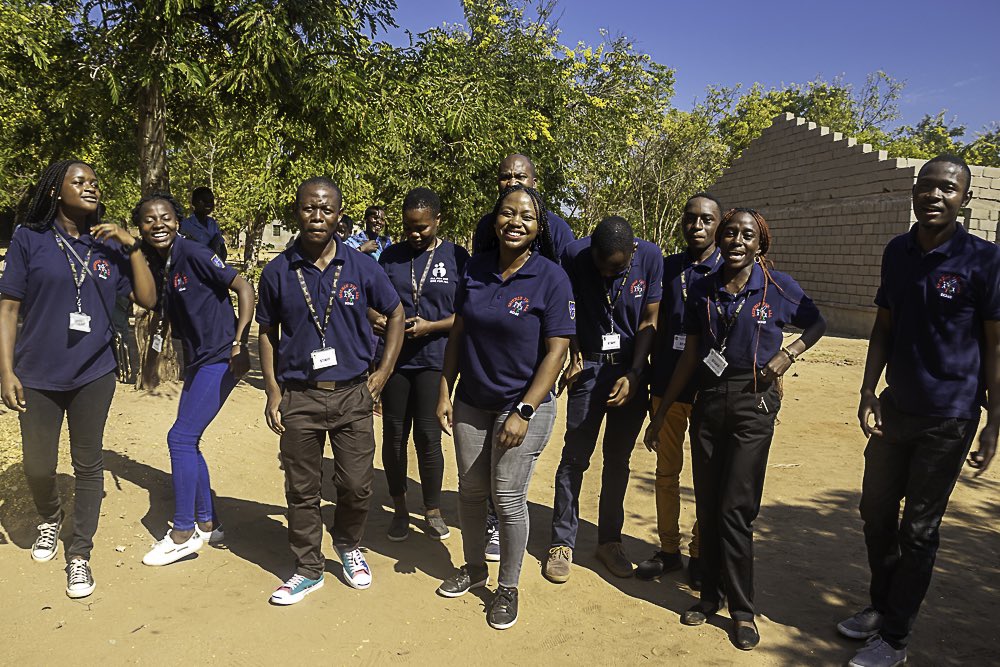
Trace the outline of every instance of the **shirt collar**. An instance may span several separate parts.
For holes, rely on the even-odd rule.
[[[309,258],[303,254],[300,244],[300,239],[296,238],[289,250],[289,266],[296,267],[302,265],[315,266],[314,262]],[[346,263],[346,247],[335,232],[332,237],[337,245],[335,256],[329,264],[340,263]]]
[[[689,255],[685,250],[684,255],[684,269],[690,268],[699,273],[706,275],[716,269],[721,262],[721,251],[717,246],[711,255],[702,262],[695,262],[691,260]]]
[[[539,275],[541,263],[537,258],[541,256],[537,250],[534,250],[525,263],[517,272],[508,278],[508,281],[520,276],[527,277],[531,277]],[[495,255],[492,263],[496,268],[495,273],[502,281],[503,279],[499,270],[499,248],[491,252]]]
[[[923,255],[940,254],[946,257],[950,257],[959,252],[963,248],[968,236],[968,232],[961,223],[955,222],[956,229],[953,235],[946,241],[927,253],[924,253],[917,240],[917,231],[918,223],[914,223],[907,235],[906,240],[907,251],[919,253]]]
[[[725,288],[722,278],[722,273],[720,270],[716,275],[718,276],[717,283],[717,293],[726,295],[730,298],[735,298],[742,294],[762,290],[764,286],[765,277],[763,271],[757,262],[754,261],[750,276],[744,288],[736,295],[730,294]]]

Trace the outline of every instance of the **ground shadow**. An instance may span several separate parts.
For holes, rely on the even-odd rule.
[[[22,463],[19,461],[8,466],[0,475],[0,545],[12,544],[17,547],[26,550],[30,549],[38,535],[37,526],[41,521],[27,485]],[[60,538],[66,547],[73,531],[72,512],[74,501],[74,476],[64,473],[58,473],[56,482],[61,504],[67,517],[64,522]]]

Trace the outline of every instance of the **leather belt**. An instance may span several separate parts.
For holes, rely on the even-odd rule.
[[[356,386],[366,381],[368,377],[368,373],[364,373],[352,379],[336,381],[321,381],[315,382],[296,380],[290,380],[285,383],[286,387],[297,390],[310,389],[318,389],[327,391],[331,391]]]
[[[620,364],[631,363],[632,352],[597,353],[592,353],[584,352],[582,356],[584,360],[593,362],[611,364],[615,365]]]

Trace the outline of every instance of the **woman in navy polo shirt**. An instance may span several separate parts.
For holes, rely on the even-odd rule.
[[[555,420],[556,408],[551,390],[566,357],[570,336],[575,335],[575,306],[569,280],[557,263],[543,201],[536,190],[517,184],[502,191],[494,210],[496,238],[485,251],[470,259],[456,297],[455,319],[446,349],[437,415],[446,432],[454,431],[459,476],[460,514],[466,565],[437,589],[442,596],[456,597],[489,583],[484,553],[487,500],[491,495],[500,520],[501,550],[498,589],[487,611],[488,624],[497,629],[507,629],[517,621],[518,581],[528,534],[527,490],[537,459],[547,442]],[[450,392],[458,375],[462,376],[453,406]]]
[[[64,517],[55,481],[62,419],[67,418],[75,482],[73,533],[67,548],[67,595],[73,599],[89,596],[96,587],[89,563],[103,498],[103,432],[116,384],[111,314],[118,294],[129,295],[137,304],[150,309],[156,302],[154,279],[135,239],[119,226],[99,221],[100,189],[93,167],[80,161],[55,162],[42,173],[11,242],[0,284],[0,388],[4,405],[20,413],[24,471],[42,523],[31,553],[33,560],[44,562],[54,558]]]
[[[440,199],[432,190],[422,187],[410,191],[404,199],[402,214],[404,241],[391,246],[382,253],[379,261],[399,295],[406,315],[405,339],[393,373],[382,393],[383,415],[382,460],[395,511],[388,533],[389,540],[400,541],[408,536],[409,516],[405,496],[407,485],[407,438],[412,427],[428,533],[432,539],[442,540],[450,537],[450,531],[441,514],[440,503],[444,464],[441,446],[441,433],[436,411],[445,347],[454,319],[454,300],[459,280],[469,256],[465,249],[437,237],[440,220]]]
[[[821,339],[827,325],[813,302],[790,276],[770,269],[766,255],[771,243],[769,228],[761,215],[752,209],[739,208],[728,211],[715,232],[723,263],[719,271],[696,282],[689,293],[684,320],[687,342],[656,413],[646,433],[645,443],[655,449],[667,411],[692,378],[698,390],[691,414],[692,462],[700,537],[700,552],[703,578],[700,602],[682,615],[682,624],[700,625],[717,612],[726,596],[734,626],[734,642],[739,649],[750,650],[760,642],[754,621],[752,523],[759,512],[768,455],[781,398],[781,378],[797,357]],[[803,329],[803,335],[783,348],[782,331],[788,324]]]
[[[221,409],[233,388],[250,367],[247,340],[254,309],[254,292],[250,284],[206,246],[178,235],[178,228],[183,216],[180,206],[170,195],[158,193],[144,198],[133,208],[132,221],[140,230],[149,262],[158,276],[160,324],[167,318],[184,346],[185,376],[176,420],[167,435],[175,502],[172,530],[143,557],[143,564],[154,566],[166,565],[198,551],[206,541],[217,542],[224,538],[214,508],[208,468],[198,445],[203,433]],[[165,343],[165,325],[153,328],[148,344],[158,354]],[[235,319],[229,294],[230,290],[238,295],[239,321]]]

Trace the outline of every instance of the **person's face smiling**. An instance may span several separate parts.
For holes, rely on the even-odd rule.
[[[509,194],[502,202],[497,214],[495,229],[501,245],[511,250],[521,251],[530,246],[537,236],[538,230],[538,220],[533,199],[525,191],[519,190]]]
[[[378,235],[382,234],[385,224],[385,214],[380,210],[369,210],[365,217],[366,230],[371,233]]]
[[[161,199],[155,199],[145,203],[140,211],[139,220],[139,229],[141,237],[145,243],[159,252],[169,249],[176,238],[179,222],[176,217],[176,212],[170,203]]]
[[[725,264],[732,269],[741,270],[753,262],[760,249],[760,237],[756,221],[753,216],[745,212],[738,212],[724,225],[719,238],[719,247]]]

